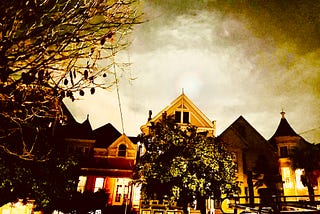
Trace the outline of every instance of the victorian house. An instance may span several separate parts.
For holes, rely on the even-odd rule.
[[[301,180],[301,176],[304,172],[304,169],[294,169],[292,166],[292,162],[289,157],[293,150],[298,147],[304,146],[309,143],[305,139],[295,132],[288,122],[285,116],[285,112],[281,111],[281,118],[278,126],[274,134],[269,140],[270,144],[274,146],[278,158],[279,168],[279,173],[281,174],[283,183],[283,192],[284,196],[307,196],[308,192],[307,187],[304,186]],[[319,176],[317,184],[318,183],[314,189],[315,195],[320,195]],[[307,197],[297,198],[299,197],[288,197],[287,201],[288,200],[307,200]]]
[[[267,187],[268,183],[264,181],[266,177],[271,175],[275,176],[277,173],[277,157],[274,148],[242,115],[237,119],[216,138],[222,141],[228,150],[232,155],[233,159],[237,164],[237,175],[240,191],[240,196],[246,196],[247,202],[250,195],[258,196],[259,194],[257,190],[260,188]]]
[[[110,123],[103,126],[95,130],[92,130],[88,118],[82,123],[78,123],[72,117],[68,124],[62,128],[61,133],[62,138],[66,144],[68,152],[72,152],[76,151],[82,153],[82,160],[80,164],[81,168],[81,173],[79,176],[78,191],[81,192],[87,191],[94,192],[101,190],[105,191],[109,196],[106,206],[127,206],[133,207],[139,205],[140,192],[133,187],[131,183],[131,178],[136,159],[137,145],[137,137],[129,137],[122,133],[122,134]]]
[[[216,122],[208,119],[206,115],[183,93],[162,110],[153,117],[151,117],[151,112],[149,112],[149,118],[147,123],[140,128],[143,133],[148,133],[149,129],[152,124],[157,122],[161,119],[163,114],[169,115],[173,116],[176,121],[181,127],[183,129],[188,125],[192,125],[196,126],[199,132],[207,132],[208,136],[216,137],[216,139],[216,140],[221,140],[231,154],[238,167],[237,174],[239,185],[242,196],[248,196],[249,194],[248,178],[247,173],[255,170],[260,162],[264,161],[275,167],[275,171],[277,171],[277,159],[275,151],[272,145],[262,136],[247,122],[243,116],[241,116],[217,137],[215,136],[216,134]]]

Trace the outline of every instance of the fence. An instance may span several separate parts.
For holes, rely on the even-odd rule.
[[[159,201],[160,200],[152,200],[148,201],[143,201],[141,205],[140,212],[140,214],[182,214],[184,213],[181,207],[177,207],[176,204],[170,204],[169,201],[163,200],[161,204]]]
[[[250,203],[248,197],[235,196],[226,198],[222,201],[222,209],[223,213],[231,213],[235,214],[240,212],[249,213],[320,213],[320,196],[315,194],[315,201],[310,201],[308,195],[300,196],[281,196],[271,195],[268,197],[253,197],[253,201]]]

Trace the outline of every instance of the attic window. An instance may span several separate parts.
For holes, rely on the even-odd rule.
[[[283,146],[281,147],[280,148],[280,156],[281,158],[288,157],[288,150],[287,146]]]
[[[126,157],[126,152],[127,148],[126,145],[122,144],[120,146],[119,144],[118,151],[118,156],[121,157]]]
[[[189,112],[183,112],[183,123],[189,123]]]
[[[181,111],[175,111],[175,122],[180,123],[181,123]]]
[[[179,111],[175,111],[175,121],[178,123],[188,123],[190,122],[189,115],[190,117],[189,113],[189,112],[182,111],[184,112]]]

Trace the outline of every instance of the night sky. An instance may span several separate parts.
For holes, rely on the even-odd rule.
[[[149,109],[153,111],[153,117],[183,92],[192,100],[209,119],[217,121],[217,133],[218,135],[241,115],[265,138],[269,139],[275,131],[281,118],[280,112],[284,109],[288,121],[296,132],[312,143],[320,143],[320,2],[313,0],[280,0],[220,0],[150,0],[141,2],[145,22],[134,29],[130,48],[124,54],[126,60],[132,63],[126,74],[122,77],[119,89],[125,134],[133,136],[138,135],[140,126],[146,123]],[[67,103],[78,121],[82,122],[88,113],[93,129],[110,122],[122,133],[121,119],[116,91],[108,92],[98,91],[97,96],[91,96],[74,104]]]

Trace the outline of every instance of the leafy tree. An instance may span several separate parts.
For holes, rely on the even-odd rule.
[[[61,154],[53,148],[53,151],[48,156],[46,161],[27,161],[20,158],[1,151],[0,158],[0,195],[6,197],[1,197],[0,206],[6,203],[15,201],[18,199],[22,199],[26,200],[31,199],[35,200],[38,209],[50,212],[51,210],[59,208],[57,201],[67,201],[70,196],[75,193],[78,181],[79,171],[80,170],[76,156],[74,155]]]
[[[314,201],[314,189],[312,189],[318,185],[317,179],[320,177],[320,148],[318,144],[301,143],[300,145],[293,150],[289,157],[291,160],[293,169],[303,169],[304,173],[301,177],[302,184],[308,188],[309,198],[310,196],[310,201]]]
[[[134,24],[138,23],[139,13],[136,3],[132,0],[22,0],[18,1],[3,1],[0,5],[0,154],[0,165],[1,171],[0,190],[8,196],[8,203],[12,198],[23,197],[34,197],[38,206],[43,207],[50,207],[60,195],[67,195],[65,191],[73,189],[69,186],[77,183],[77,178],[73,176],[76,165],[75,160],[64,156],[59,149],[58,141],[52,139],[57,128],[65,119],[62,109],[62,99],[67,98],[74,100],[86,94],[94,94],[97,87],[107,89],[118,83],[117,72],[123,72],[124,66],[117,70],[116,54],[129,44],[127,35]]]
[[[183,131],[175,121],[170,117],[163,117],[161,122],[154,124],[150,129],[150,134],[147,135],[141,134],[141,142],[146,146],[146,152],[137,163],[133,182],[142,183],[142,198],[146,200],[168,198],[171,202],[175,201],[186,209],[187,204],[193,202],[195,197],[198,201],[198,207],[204,209],[204,199],[210,196],[218,198],[224,193],[228,194],[236,190],[236,176],[235,165],[232,161],[231,155],[225,151],[222,144],[215,142],[212,137],[207,137],[207,134],[198,132],[196,127],[189,126]]]

